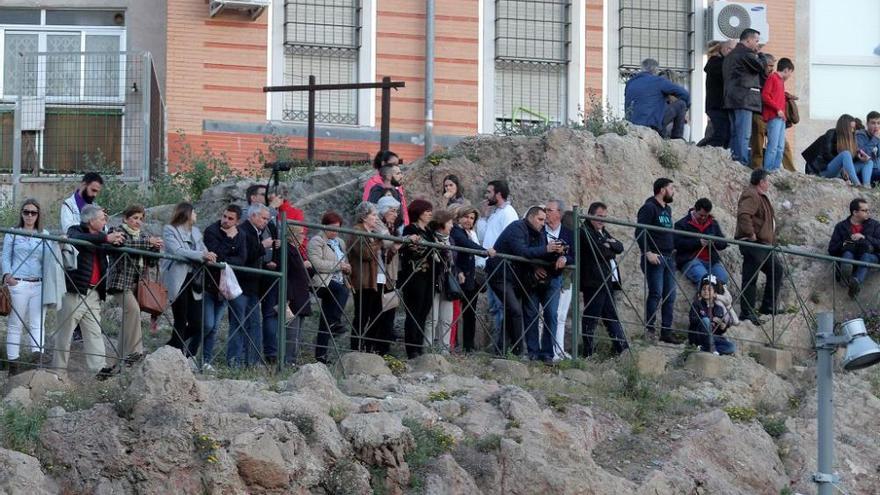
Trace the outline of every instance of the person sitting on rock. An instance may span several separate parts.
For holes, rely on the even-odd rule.
[[[880,222],[870,218],[870,214],[867,201],[863,198],[857,198],[850,201],[850,215],[835,226],[828,248],[829,255],[850,260],[856,260],[869,263],[878,263],[880,248]],[[868,272],[868,267],[864,266],[855,267],[849,263],[843,263],[839,265],[839,270],[836,274],[837,280],[848,287],[849,297],[854,298],[859,292]]]
[[[649,58],[643,61],[641,65],[642,71],[633,75],[627,83],[625,89],[625,106],[626,118],[634,124],[649,127],[655,130],[664,138],[683,139],[685,118],[687,111],[690,106],[690,95],[686,89],[658,75],[659,69],[659,64],[656,60]],[[671,133],[667,134],[666,129],[671,122],[672,126]],[[667,101],[670,95],[676,97],[674,101]]]
[[[700,281],[698,292],[689,312],[688,344],[699,346],[701,351],[713,353],[717,355],[732,355],[735,351],[735,344],[723,336],[732,322],[730,314],[726,312],[723,305],[717,301],[716,290],[717,278],[712,275],[708,275]]]
[[[715,276],[725,286],[730,278],[719,258],[719,252],[727,248],[727,243],[723,241],[712,241],[692,236],[676,234],[674,240],[676,252],[676,265],[692,283],[697,284],[709,273]],[[724,237],[720,226],[710,213],[713,207],[712,202],[707,198],[699,198],[693,208],[675,224],[675,229],[681,231],[709,235],[717,237]]]

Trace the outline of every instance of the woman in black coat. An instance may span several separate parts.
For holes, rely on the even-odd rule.
[[[305,317],[311,315],[310,288],[310,280],[313,274],[310,261],[303,259],[300,248],[304,241],[305,232],[304,227],[290,225],[289,230],[287,252],[288,261],[287,286],[287,301],[290,312],[286,316],[285,364],[295,364],[298,357],[302,330]]]
[[[482,289],[476,281],[475,255],[456,251],[454,255],[454,262],[459,281],[465,297],[460,301],[461,307],[461,315],[462,345],[465,352],[473,352],[476,315],[475,311],[478,301],[478,294]],[[462,207],[457,212],[457,224],[453,226],[450,236],[451,244],[455,246],[483,251],[485,249],[478,243],[478,239],[473,229],[479,216],[477,209],[470,207]],[[494,249],[489,249],[488,253],[490,257],[495,255]]]

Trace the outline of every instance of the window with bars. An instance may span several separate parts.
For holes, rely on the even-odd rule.
[[[284,84],[291,85],[307,84],[310,75],[314,75],[318,84],[358,83],[358,67],[361,44],[361,0],[284,0]],[[358,95],[356,90],[322,91],[316,93],[316,123],[358,124]],[[284,94],[282,106],[282,119],[288,121],[307,122],[308,112],[308,92],[293,92]]]
[[[674,82],[689,87],[690,77],[693,67],[694,50],[693,46],[694,28],[694,15],[693,0],[620,0],[619,9],[619,68],[621,79],[626,80],[634,73],[639,71],[642,60],[652,58],[658,61],[661,69],[665,71]]]
[[[495,0],[495,133],[504,133],[513,128],[526,124],[552,125],[567,122],[568,68],[570,61],[570,0]]]

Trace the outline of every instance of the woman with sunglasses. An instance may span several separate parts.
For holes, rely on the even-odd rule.
[[[60,260],[60,251],[48,241],[27,235],[38,233],[49,234],[41,226],[41,207],[35,199],[28,199],[23,202],[17,227],[26,235],[6,234],[3,239],[2,256],[3,283],[8,285],[11,297],[12,311],[9,316],[6,342],[10,376],[18,372],[20,365],[20,350],[22,346],[30,351],[29,364],[47,364],[49,355],[44,354],[44,325],[47,306],[54,305],[60,302],[63,290],[59,290],[59,282],[64,283],[60,264],[53,261],[53,246]]]

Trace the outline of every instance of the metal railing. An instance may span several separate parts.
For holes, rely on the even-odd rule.
[[[606,277],[580,300],[583,271],[595,250],[587,233],[587,221],[600,220],[620,234],[620,228],[657,232],[669,229],[583,214],[575,208],[574,268],[554,275],[545,283],[533,275],[537,268],[550,269],[549,262],[497,253],[481,280],[467,278],[454,302],[446,282],[451,272],[457,278],[453,256],[487,256],[487,251],[348,228],[282,220],[279,235],[278,271],[236,266],[235,273],[256,275],[265,282],[257,294],[249,293],[247,305],[240,300],[226,301],[218,293],[218,271],[226,265],[194,262],[180,256],[123,247],[100,246],[112,256],[99,284],[115,269],[127,263],[187,263],[192,272],[168,310],[157,318],[164,332],[193,359],[194,366],[203,371],[215,366],[263,365],[280,367],[313,359],[303,350],[312,350],[316,359],[330,363],[349,350],[414,357],[423,353],[476,352],[483,350],[508,358],[526,354],[531,358],[590,355],[597,347],[611,346],[618,352],[643,336],[648,322],[644,305],[649,290],[640,265],[642,256],[636,236],[622,237],[624,248],[615,259],[618,277]],[[792,266],[803,266],[830,282],[844,264],[878,270],[880,265],[792,249],[674,230],[674,235],[703,239],[710,251],[716,242],[764,252],[755,272],[766,266],[782,295],[774,313],[756,325],[743,324],[725,334],[729,340],[747,346],[772,346],[806,354],[812,352],[816,310],[829,304],[839,314],[867,315],[878,304],[876,293],[857,294],[847,306],[832,282],[829,301],[821,301],[823,294],[806,293]],[[123,310],[117,326],[114,318],[102,318],[100,312],[115,311],[112,304],[87,302],[89,295],[77,290],[69,272],[64,272],[67,300],[74,305],[48,314],[43,325],[44,342],[25,324],[22,333],[44,357],[30,365],[52,368],[45,355],[66,352],[68,342],[54,338],[73,315],[97,322],[105,351],[70,350],[70,354],[124,369],[131,343],[124,329],[132,317],[143,327],[142,314]],[[693,325],[689,314],[696,288],[677,274],[673,279],[679,299],[667,331],[690,336],[693,343],[706,336],[703,327]],[[40,240],[31,249],[43,249],[42,263],[63,264],[57,244],[89,249],[95,246],[87,241],[0,227],[0,233]],[[742,298],[743,286],[755,281],[738,279],[733,256],[726,253],[716,259],[728,274],[733,307],[754,311]],[[202,299],[194,298],[196,329],[181,326],[188,319],[173,307],[181,295],[188,297],[196,285]],[[346,236],[344,258],[321,259],[319,237]],[[615,313],[600,314],[588,309],[600,291],[607,291]],[[599,324],[619,323],[622,329],[607,336],[583,332],[585,321],[593,331]],[[143,333],[144,353],[164,344],[157,335]],[[289,238],[288,229],[311,229],[310,248],[299,234]],[[556,309],[559,297],[571,297],[570,311],[560,314]],[[204,324],[207,318],[216,323],[228,305],[228,326]],[[570,332],[557,331],[558,323],[571,318]],[[205,343],[215,342],[220,352],[205,352]],[[26,319],[17,306],[9,318]],[[7,349],[29,345],[7,340]],[[826,271],[815,271],[814,263],[825,263]],[[274,344],[276,352],[271,354],[263,344]],[[397,262],[414,263],[400,270]],[[288,281],[297,293],[287,294]],[[772,270],[782,269],[777,278]]]

